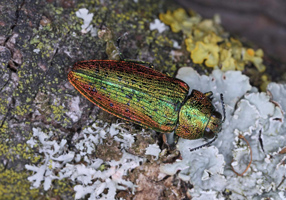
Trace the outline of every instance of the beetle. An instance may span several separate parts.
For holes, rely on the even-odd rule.
[[[212,103],[212,92],[203,93],[197,90],[193,90],[188,96],[189,86],[181,80],[174,78],[138,63],[128,61],[106,60],[88,60],[75,63],[73,68],[68,74],[68,78],[71,84],[84,96],[90,101],[102,109],[120,118],[163,133],[169,133],[174,131],[175,134],[185,139],[213,138],[213,140],[192,150],[208,145],[216,139],[217,133],[221,131],[222,124],[225,118],[225,112],[222,94],[221,99],[223,105],[224,119],[220,113],[216,111]]]

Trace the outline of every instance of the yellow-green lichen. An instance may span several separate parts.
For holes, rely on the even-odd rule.
[[[166,37],[163,35],[155,35],[157,34],[154,30],[149,37],[146,37],[146,43],[149,45],[153,44],[153,48],[151,50],[154,55],[154,56],[156,59],[151,62],[153,63],[155,68],[158,70],[158,66],[159,67],[163,70],[167,71],[172,72],[176,71],[176,66],[173,62],[172,56],[170,53],[166,59],[166,55],[162,54],[162,49],[165,49],[169,47],[171,49],[173,46],[173,42],[170,38]],[[139,52],[139,55],[143,54],[141,53],[143,52]],[[166,66],[170,67],[167,70]],[[156,40],[153,39],[156,38]]]
[[[7,137],[6,132],[7,134],[8,124],[7,119],[6,121],[4,116],[1,121],[0,122],[1,126],[0,128],[0,132],[1,138]],[[0,99],[0,112],[3,116],[4,115],[8,112],[8,100],[3,98],[4,99]],[[4,123],[2,120],[5,120]]]
[[[262,84],[260,86],[261,91],[266,91],[268,85],[271,81],[270,80],[267,76],[267,74],[266,76],[265,74],[261,76],[262,82]]]
[[[184,9],[180,8],[172,12],[168,10],[166,14],[161,13],[159,16],[160,20],[171,27],[172,31],[176,33],[177,32],[182,31],[185,33],[191,33],[192,30],[194,25],[198,23],[198,22],[202,19],[198,17],[194,17],[190,18]]]
[[[52,190],[52,192],[54,195],[58,195],[67,194],[72,197],[73,195],[74,197],[73,186],[70,181],[71,180],[65,179],[61,179],[63,180],[54,180],[53,182],[53,186],[54,186]]]
[[[0,130],[1,139],[9,137],[7,134],[7,133],[9,126],[8,128],[8,123],[9,122],[5,121],[0,123],[2,123],[2,127],[1,125]]]
[[[0,166],[0,172],[1,170],[0,177],[0,195],[1,199],[11,199],[15,200],[28,199],[36,199],[39,195],[39,190],[37,189],[30,189],[30,183],[27,179],[29,175],[25,172],[19,172],[15,171],[12,169],[6,169],[5,170],[3,166]]]
[[[165,14],[160,14],[159,16],[161,21],[170,26],[173,32],[177,32],[182,31],[186,37],[185,42],[188,51],[191,53],[190,56],[195,64],[204,64],[209,67],[218,67],[225,71],[230,70],[244,70],[245,65],[252,63],[256,67],[259,72],[265,71],[265,67],[263,64],[263,51],[260,49],[256,51],[252,49],[244,47],[241,42],[230,37],[228,37],[228,33],[223,30],[219,23],[220,21],[217,15],[213,20],[207,19],[202,19],[199,15],[192,12],[188,15],[184,9],[180,8],[173,12],[169,11]]]
[[[22,117],[32,112],[32,110],[31,105],[25,104],[24,105],[20,105],[15,107],[11,112],[14,114],[12,115],[18,116],[22,116]]]
[[[40,157],[41,156],[36,155],[26,143],[20,144],[15,145],[17,146],[13,146],[13,144],[9,143],[5,143],[0,145],[0,155],[3,155],[12,162],[14,162],[16,158],[17,159],[23,159],[28,160],[32,163],[35,163],[39,161]]]
[[[53,118],[58,121],[62,121],[60,120],[64,118],[64,112],[65,114],[64,107],[62,105],[58,105],[54,104],[56,105],[51,105],[52,112],[53,114]]]

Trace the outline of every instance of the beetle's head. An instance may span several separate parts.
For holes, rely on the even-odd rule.
[[[215,135],[221,131],[222,125],[223,119],[222,121],[222,116],[219,112],[215,111],[213,111],[209,119],[209,121],[205,128],[203,136],[205,138],[210,139],[214,137],[215,137]]]

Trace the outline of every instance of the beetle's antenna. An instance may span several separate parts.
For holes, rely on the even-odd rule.
[[[222,93],[220,94],[222,106],[223,112],[223,117],[224,117],[222,121],[223,124],[226,118],[225,104],[223,98],[223,94]]]
[[[207,143],[200,146],[194,148],[190,148],[190,151],[193,151],[199,149],[203,147],[208,146],[216,140],[218,136],[216,133],[214,137],[210,142],[207,142]]]

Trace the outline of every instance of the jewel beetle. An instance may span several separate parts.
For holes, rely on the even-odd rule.
[[[203,93],[194,89],[188,96],[189,86],[181,80],[174,78],[138,63],[128,61],[106,60],[89,60],[75,63],[73,68],[68,74],[68,78],[71,84],[83,95],[90,101],[104,110],[122,119],[127,120],[162,133],[169,133],[174,131],[176,135],[186,139],[214,138],[212,141],[199,147],[205,146],[214,141],[220,131],[225,118],[225,114],[223,100],[221,96],[224,114],[224,119],[220,113],[216,111],[211,101],[212,92]]]

